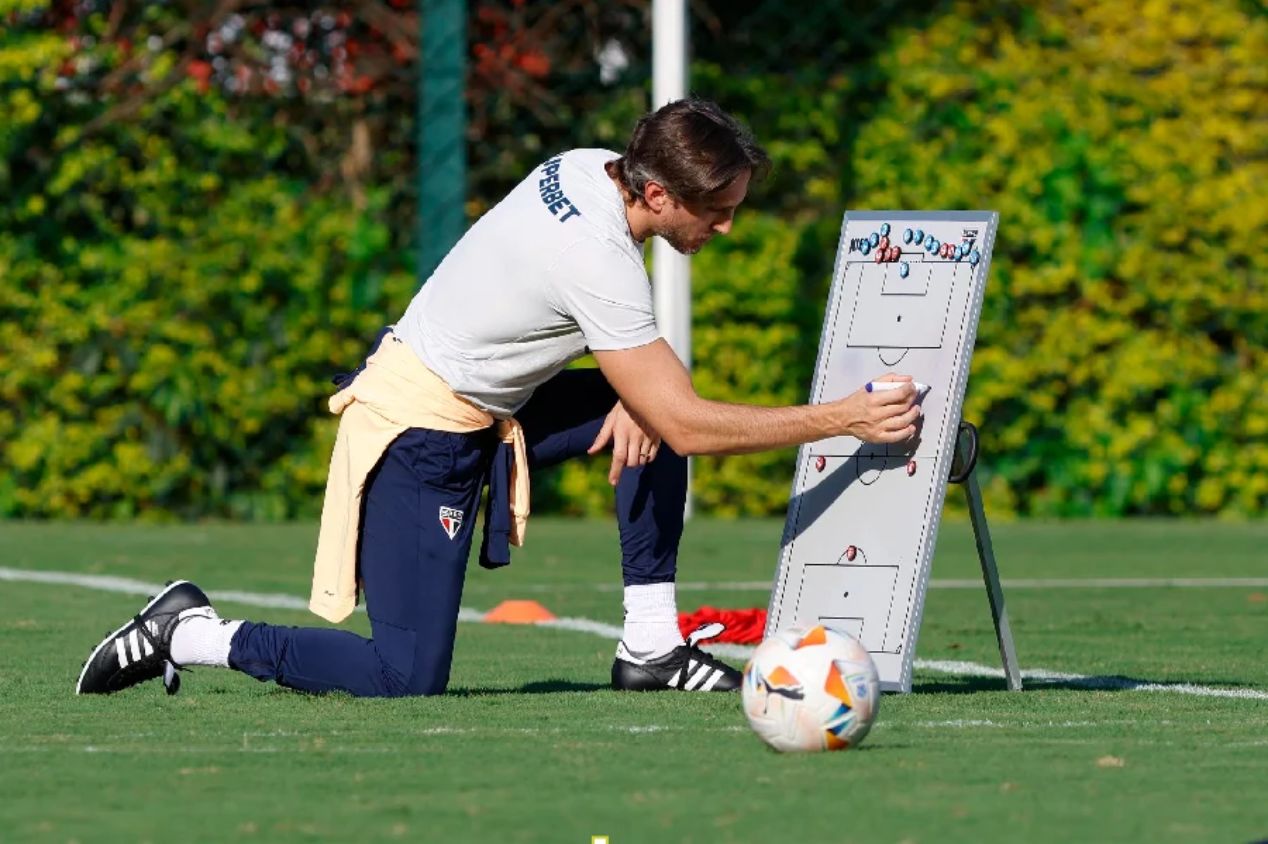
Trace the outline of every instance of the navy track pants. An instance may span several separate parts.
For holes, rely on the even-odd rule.
[[[366,483],[359,549],[359,563],[373,639],[336,629],[288,627],[250,622],[242,624],[231,643],[230,666],[260,679],[311,692],[342,690],[358,696],[401,696],[442,694],[448,683],[462,589],[481,493],[496,444],[491,429],[466,435],[411,428],[394,441]],[[642,468],[625,468],[616,490],[623,574],[625,585],[674,581],[687,485],[686,461],[663,443],[654,462]],[[586,453],[618,398],[598,370],[567,370],[541,386],[516,416],[523,427],[529,449],[530,469],[544,468]],[[610,460],[609,449],[595,459]]]

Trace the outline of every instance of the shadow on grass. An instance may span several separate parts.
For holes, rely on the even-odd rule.
[[[1001,678],[963,677],[965,678],[952,678],[933,681],[913,682],[912,693],[917,694],[933,693],[960,694],[1001,691],[1006,690],[1005,681]]]
[[[1094,691],[1177,690],[1199,686],[1216,691],[1223,690],[1235,696],[1239,689],[1259,690],[1251,684],[1242,681],[1197,679],[1157,681],[1129,677],[1122,675],[1101,675],[1070,678],[1023,678],[1023,691],[1030,692],[1061,690]],[[931,693],[966,694],[1007,690],[1006,681],[1001,677],[961,677],[918,682],[913,683],[912,693]]]
[[[444,693],[449,696],[470,697],[516,694],[544,694],[578,692],[591,692],[609,689],[609,684],[575,682],[561,679],[551,679],[531,682],[517,688],[491,688],[487,687],[467,688],[451,688]]]

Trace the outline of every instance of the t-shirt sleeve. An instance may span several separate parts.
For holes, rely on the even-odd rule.
[[[652,342],[660,337],[655,320],[650,284],[645,270],[617,248],[598,239],[587,238],[573,244],[563,252],[550,272],[556,308],[578,324],[591,350],[614,351],[638,347]]]

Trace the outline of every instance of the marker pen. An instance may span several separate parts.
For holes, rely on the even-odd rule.
[[[917,400],[922,399],[931,390],[931,386],[915,381],[911,382],[905,382],[899,381],[887,382],[873,381],[866,384],[866,391],[871,392],[877,392],[898,389],[907,383],[911,383],[915,387],[917,394]]]

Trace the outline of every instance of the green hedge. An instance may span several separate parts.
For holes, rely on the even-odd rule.
[[[841,211],[852,208],[995,208],[1002,219],[965,411],[985,432],[983,471],[991,511],[1002,514],[1262,514],[1268,501],[1268,251],[1268,154],[1268,17],[1237,0],[1185,1],[1138,7],[1074,0],[1062,3],[949,4],[891,21],[856,63],[752,71],[740,59],[695,65],[695,88],[747,118],[775,158],[776,173],[741,210],[734,232],[694,259],[696,381],[708,398],[776,404],[803,401],[809,387]],[[13,24],[0,48],[0,516],[289,518],[317,513],[334,426],[324,409],[328,375],[356,363],[374,330],[401,312],[415,288],[398,184],[354,192],[326,189],[282,112],[201,92],[171,72],[178,56],[160,52],[138,82],[151,90],[128,107],[126,86],[104,98],[58,82],[67,61],[90,61],[98,78],[126,60],[117,43],[72,49],[65,35]],[[697,461],[695,491],[701,511],[730,515],[780,513],[787,499],[794,452]],[[602,459],[564,467],[539,483],[535,508],[596,513],[612,506]],[[612,91],[609,106],[577,116],[577,142],[620,146],[642,99],[633,88]],[[10,24],[45,4],[0,0]],[[151,5],[144,12],[171,24],[172,10]]]
[[[997,208],[1001,221],[967,397],[966,416],[983,427],[989,492],[996,509],[1043,515],[1260,514],[1268,503],[1268,250],[1268,119],[1268,19],[1233,1],[1191,0],[1136,6],[1082,0],[1059,4],[1013,4],[989,9],[965,1],[901,34],[879,61],[888,83],[879,112],[861,132],[855,157],[859,162],[857,207]]]
[[[290,142],[283,127],[232,119],[224,102],[185,81],[148,102],[139,118],[107,124],[91,135],[81,130],[111,105],[67,96],[57,90],[55,70],[69,49],[61,37],[31,33],[6,36],[0,59],[0,335],[0,516],[147,518],[222,516],[276,519],[317,513],[334,429],[323,407],[330,374],[354,365],[385,316],[402,310],[414,288],[413,272],[389,249],[383,197],[372,193],[361,210],[347,200],[314,195],[277,163]]]

